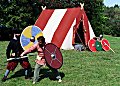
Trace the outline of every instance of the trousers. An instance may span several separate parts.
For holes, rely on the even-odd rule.
[[[40,77],[39,76],[39,75],[41,68],[43,65],[40,65],[36,63],[34,71],[33,82],[37,82]],[[51,68],[50,69],[54,74],[57,80],[58,78],[58,80],[61,79],[61,77],[57,69]]]

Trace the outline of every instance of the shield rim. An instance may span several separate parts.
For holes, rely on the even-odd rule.
[[[60,67],[56,68],[52,67],[53,68],[56,69],[60,69],[62,67],[63,63],[63,58],[62,54],[60,50],[56,45],[52,43],[47,43],[44,47],[43,53],[44,52],[45,52],[45,48],[46,46],[51,44],[55,46],[56,47],[58,48],[56,49],[58,49],[60,53],[62,58],[62,62],[60,63],[62,63]],[[46,61],[49,66],[51,67],[49,64],[48,63],[46,59],[46,57],[45,59]],[[44,53],[44,57],[45,57],[45,53]]]
[[[97,51],[102,51],[103,47],[102,49],[102,43],[100,41],[96,40],[95,45]],[[98,49],[96,43],[96,42],[100,42],[98,43],[101,44],[101,48]],[[100,49],[102,50],[99,50]]]
[[[111,50],[110,49],[110,48],[107,50],[103,47],[103,42],[102,41],[105,40],[107,41],[109,45],[108,46],[110,47],[110,44],[108,40],[104,38],[105,39],[101,39],[103,40],[101,41],[103,50],[107,51]]]
[[[88,42],[88,46],[90,50],[90,51],[95,52],[97,52],[97,49],[96,51],[92,51],[90,47],[90,41],[92,40],[96,40],[94,39],[90,39]],[[95,48],[96,50],[96,47]]]
[[[26,50],[22,45],[21,39],[22,35],[22,34],[26,29],[27,28],[31,26],[32,28],[33,26],[38,28],[42,31],[38,26],[34,25],[30,25],[26,27],[25,27],[20,36],[20,41],[21,47],[24,49],[22,50]],[[43,32],[42,33],[43,35]]]

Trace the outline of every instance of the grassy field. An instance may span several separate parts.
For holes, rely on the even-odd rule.
[[[42,79],[34,85],[37,86],[120,86],[120,37],[105,36],[106,39],[108,39],[111,45],[111,47],[115,52],[114,54],[111,50],[107,52],[103,51],[95,52],[95,53],[88,51],[79,52],[77,51],[72,50],[66,51],[63,50],[61,51],[63,56],[64,61],[63,65],[59,71],[62,77],[63,82],[59,83],[56,81],[51,79],[52,73],[49,69],[48,67],[43,68],[43,69],[41,72],[40,76],[42,76]],[[19,64],[15,70],[16,71],[10,72],[10,73],[8,77],[9,79],[5,82],[1,82],[0,80],[0,86],[33,86],[32,81],[33,80],[25,80],[24,77],[22,68]],[[1,40],[0,45],[0,79],[2,78],[5,72],[6,62],[6,57],[5,53],[6,47],[8,43],[7,41],[2,42]],[[32,66],[34,69],[35,61],[34,63],[35,56],[30,56],[29,59]],[[43,74],[47,75],[48,76],[43,76]]]

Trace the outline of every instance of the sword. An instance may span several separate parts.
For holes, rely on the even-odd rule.
[[[24,58],[27,58],[29,56],[23,56],[21,57],[15,58],[11,58],[7,59],[7,61],[16,60]]]
[[[104,42],[105,44],[106,45],[112,50],[113,53],[116,53],[114,51],[111,47],[107,45],[107,43]]]

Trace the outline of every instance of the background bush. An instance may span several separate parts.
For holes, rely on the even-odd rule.
[[[99,36],[101,34],[112,34],[114,36],[120,36],[120,30],[119,28],[120,24],[119,22],[120,16],[118,16],[120,13],[120,9],[118,5],[116,5],[113,7],[105,7],[103,3],[103,0],[1,0],[0,7],[0,32],[3,33],[3,30],[1,29],[4,29],[5,33],[1,36],[4,37],[5,34],[10,34],[7,36],[11,36],[11,31],[13,28],[17,28],[21,30],[21,31],[26,27],[30,25],[34,25],[34,24],[41,12],[42,11],[41,6],[48,6],[46,7],[52,9],[59,8],[57,9],[61,8],[76,7],[80,6],[79,3],[85,3],[84,8],[90,22],[94,31],[96,36]],[[8,37],[8,39],[10,38],[12,37]],[[3,39],[5,38],[1,38]],[[5,29],[6,28],[8,29]]]

